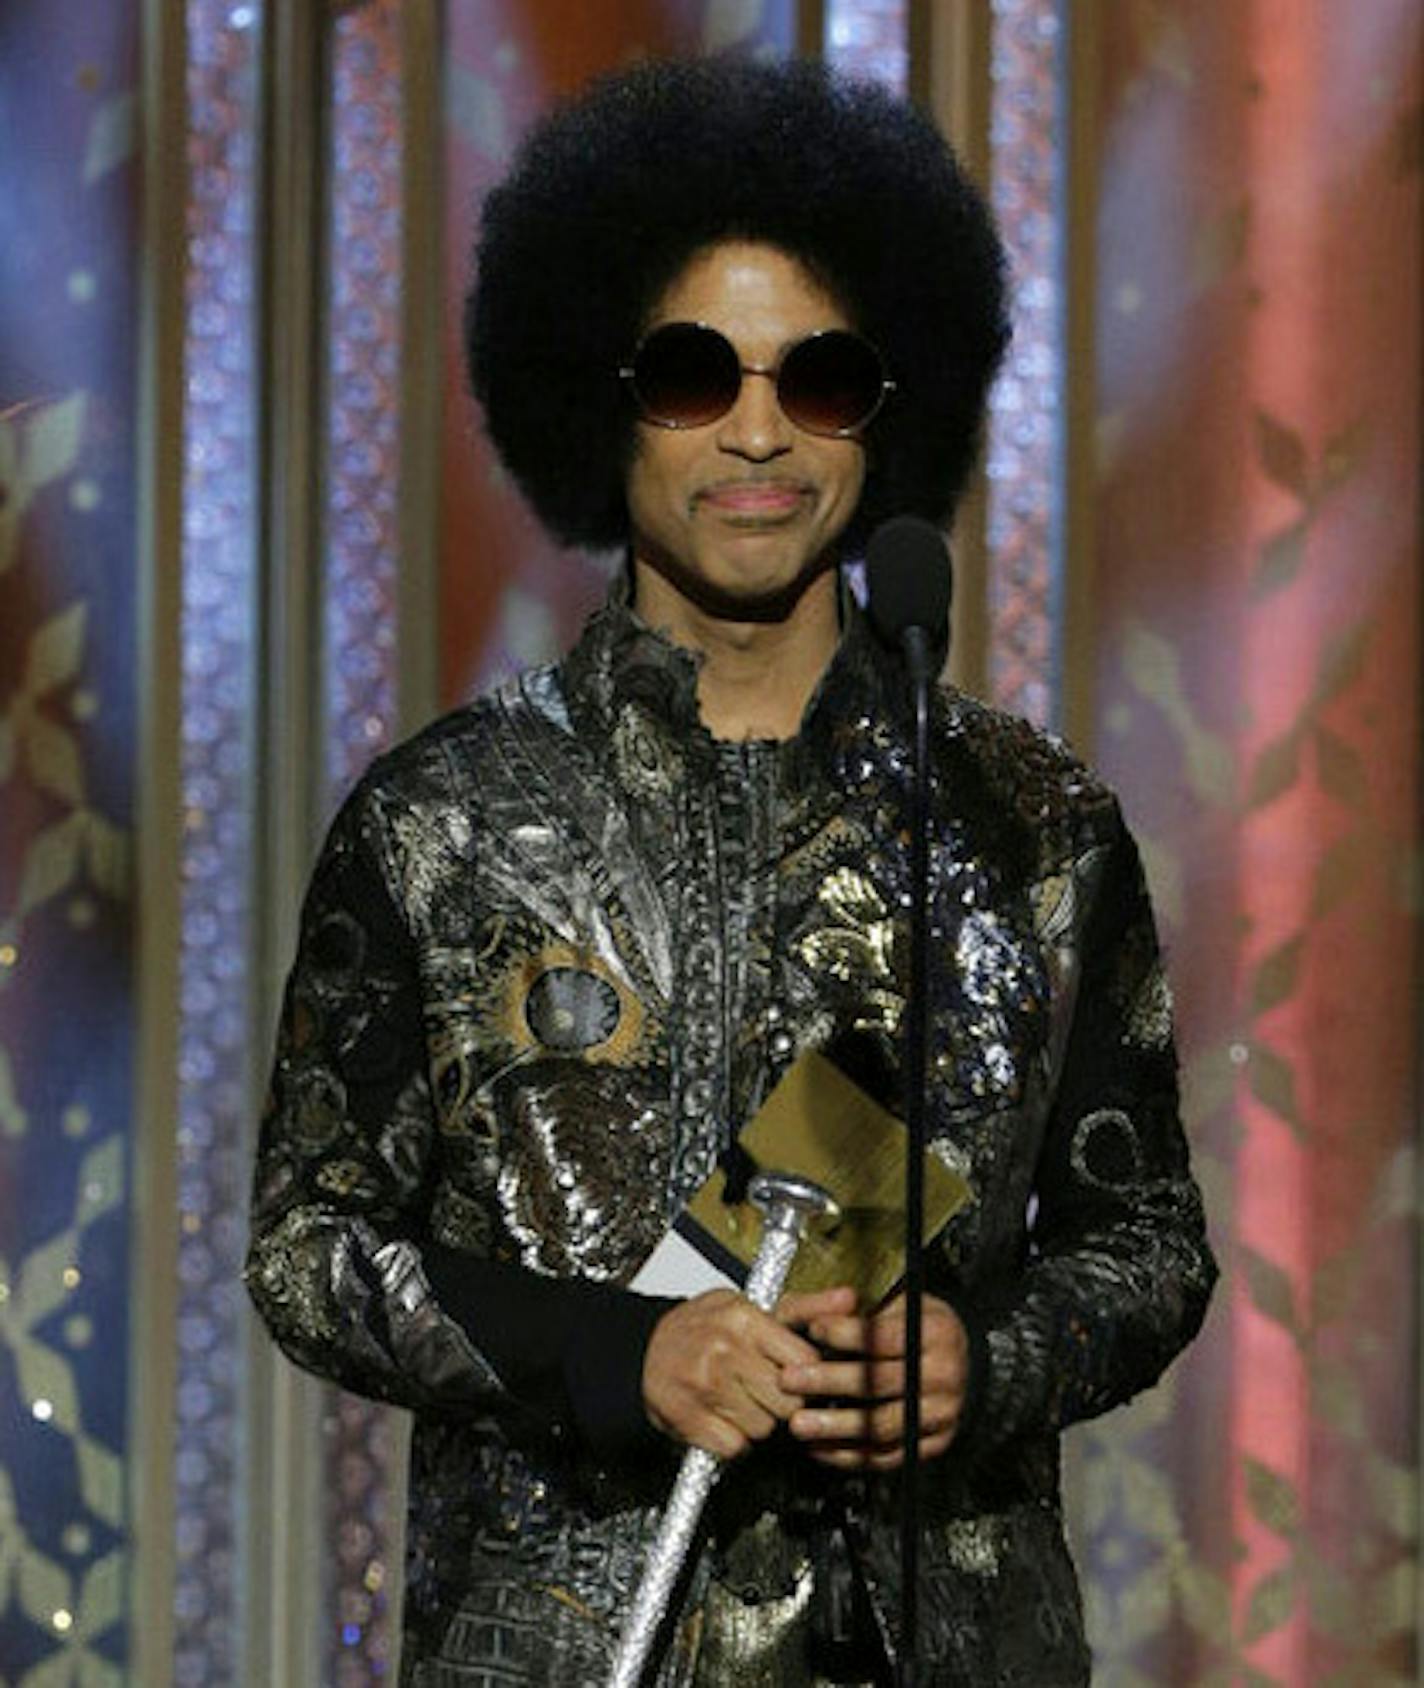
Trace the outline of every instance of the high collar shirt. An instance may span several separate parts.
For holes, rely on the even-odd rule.
[[[402,1682],[412,1688],[604,1681],[678,1454],[639,1419],[641,1349],[661,1308],[624,1287],[799,1052],[823,1049],[897,1112],[908,966],[910,724],[902,672],[855,611],[795,737],[781,742],[717,742],[699,720],[695,659],[640,623],[617,590],[568,656],[447,717],[375,764],[334,821],[307,895],[258,1154],[247,1283],[277,1340],[303,1367],[414,1412]],[[1059,741],[944,686],[932,696],[928,1142],[972,1193],[932,1247],[927,1288],[956,1307],[971,1336],[971,1405],[949,1452],[923,1468],[921,1682],[1046,1688],[1088,1681],[1089,1657],[1058,1496],[1058,1432],[1148,1387],[1199,1327],[1216,1273],[1179,1121],[1171,1007],[1138,855],[1113,796]],[[891,1655],[899,1613],[895,1477],[831,1476],[775,1437],[723,1478],[656,1676],[661,1686],[825,1681],[806,1653],[811,1611],[834,1576],[832,1536]],[[535,1379],[510,1311],[533,1308],[558,1377]]]

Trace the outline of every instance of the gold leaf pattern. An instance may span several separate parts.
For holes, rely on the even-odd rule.
[[[1303,519],[1293,523],[1266,540],[1261,546],[1251,584],[1252,596],[1259,599],[1291,584],[1298,576],[1305,560],[1308,525]]]
[[[1269,1046],[1259,1043],[1252,1043],[1247,1069],[1249,1086],[1255,1098],[1271,1109],[1298,1135],[1302,1133],[1293,1072],[1289,1064]]]
[[[1310,499],[1310,474],[1305,446],[1297,431],[1259,408],[1254,417],[1258,461],[1269,479],[1305,503]]]
[[[26,1616],[48,1633],[52,1633],[51,1621],[54,1611],[62,1609],[73,1610],[73,1590],[71,1577],[57,1564],[27,1544],[21,1548],[18,1558],[18,1589],[20,1604]]]
[[[125,1584],[125,1559],[120,1552],[112,1552],[91,1565],[86,1572],[81,1590],[76,1627],[81,1640],[96,1639],[121,1618]]]
[[[1296,1606],[1298,1591],[1298,1582],[1294,1563],[1288,1563],[1261,1579],[1252,1590],[1245,1615],[1242,1639],[1249,1645],[1276,1630],[1290,1618]]]
[[[82,1498],[91,1512],[115,1529],[121,1528],[124,1511],[124,1467],[117,1455],[88,1436],[80,1436],[76,1444],[76,1460]]]
[[[1299,1503],[1293,1486],[1282,1476],[1260,1461],[1246,1454],[1243,1458],[1247,1502],[1256,1518],[1272,1532],[1286,1539],[1292,1539],[1299,1533],[1300,1523]]]
[[[1192,258],[1192,286],[1198,290],[1214,286],[1239,265],[1245,256],[1251,223],[1251,207],[1249,199],[1243,199],[1219,215],[1206,221],[1198,230]]]
[[[1326,642],[1322,651],[1317,677],[1311,698],[1310,711],[1312,715],[1324,705],[1358,683],[1363,674],[1365,661],[1375,630],[1369,622],[1363,622]]]
[[[478,75],[460,63],[451,63],[446,72],[446,92],[448,121],[476,151],[497,162],[505,161],[510,152],[509,120],[501,90],[490,78]]]
[[[79,748],[72,734],[59,724],[37,714],[31,718],[25,737],[29,769],[37,787],[73,806],[77,806],[84,801],[84,780]]]
[[[1284,1270],[1252,1249],[1242,1246],[1241,1255],[1243,1272],[1252,1301],[1261,1312],[1295,1335],[1299,1334],[1299,1324],[1291,1280]]]
[[[1361,418],[1334,434],[1326,443],[1321,463],[1321,492],[1331,491],[1349,480],[1359,467],[1369,442],[1369,424],[1367,418]]]
[[[82,816],[73,815],[41,831],[32,838],[23,858],[16,915],[22,919],[71,885],[78,872],[83,831]]]
[[[24,690],[30,697],[37,698],[73,680],[79,673],[83,657],[87,619],[87,605],[82,601],[76,601],[39,626],[32,636],[27,657]]]
[[[1420,1490],[1418,1473],[1372,1449],[1365,1463],[1366,1479],[1376,1515],[1391,1533],[1402,1542],[1414,1543],[1418,1540]]]
[[[29,1122],[27,1113],[20,1103],[16,1089],[10,1055],[4,1047],[0,1045],[0,1135],[12,1138],[23,1136],[27,1132]]]
[[[1231,1632],[1231,1593],[1226,1579],[1198,1560],[1183,1556],[1174,1571],[1174,1581],[1183,1614],[1193,1629],[1208,1639],[1217,1641]]]
[[[1359,755],[1350,745],[1323,726],[1317,726],[1314,733],[1317,772],[1321,786],[1331,797],[1353,811],[1364,809],[1369,803],[1369,787]]]
[[[1259,1015],[1269,1012],[1292,995],[1298,983],[1304,946],[1303,936],[1298,934],[1267,955],[1256,968],[1252,983],[1252,1013]]]
[[[83,180],[87,186],[121,165],[133,154],[136,145],[138,112],[136,96],[131,90],[110,96],[94,113],[91,120],[83,168]]]
[[[1186,693],[1178,651],[1173,643],[1135,619],[1124,629],[1122,655],[1124,674],[1135,691],[1157,704],[1177,734],[1183,750],[1188,778],[1194,792],[1205,801],[1221,805],[1231,802],[1235,778],[1233,761],[1224,741],[1200,723]]]
[[[1293,730],[1266,745],[1257,757],[1252,772],[1248,804],[1252,809],[1266,806],[1293,786],[1299,777],[1301,734]]]

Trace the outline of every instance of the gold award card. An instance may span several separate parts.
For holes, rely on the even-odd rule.
[[[822,1054],[810,1050],[797,1058],[740,1136],[741,1145],[759,1171],[795,1173],[813,1180],[835,1197],[840,1217],[811,1226],[795,1258],[787,1291],[808,1292],[845,1284],[854,1286],[863,1307],[877,1306],[897,1286],[904,1272],[904,1196],[908,1137],[903,1123],[873,1100]],[[760,1240],[761,1218],[751,1203],[727,1203],[725,1173],[719,1168],[695,1195],[675,1227],[684,1238],[743,1282]],[[924,1239],[928,1244],[971,1197],[970,1185],[930,1152],[925,1155]]]

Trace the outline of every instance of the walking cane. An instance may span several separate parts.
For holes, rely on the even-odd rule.
[[[701,1448],[690,1448],[684,1456],[623,1631],[608,1688],[636,1688],[680,1575],[700,1516],[723,1467],[719,1457]],[[814,1182],[796,1175],[763,1173],[752,1178],[748,1196],[763,1214],[762,1237],[743,1293],[760,1310],[769,1311],[779,1298],[807,1225],[813,1217],[834,1215],[837,1206],[829,1194]]]

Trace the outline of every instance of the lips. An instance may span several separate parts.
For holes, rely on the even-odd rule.
[[[698,502],[725,516],[745,520],[769,520],[784,519],[798,512],[812,495],[812,489],[804,483],[783,481],[769,482],[720,482],[699,492]]]

